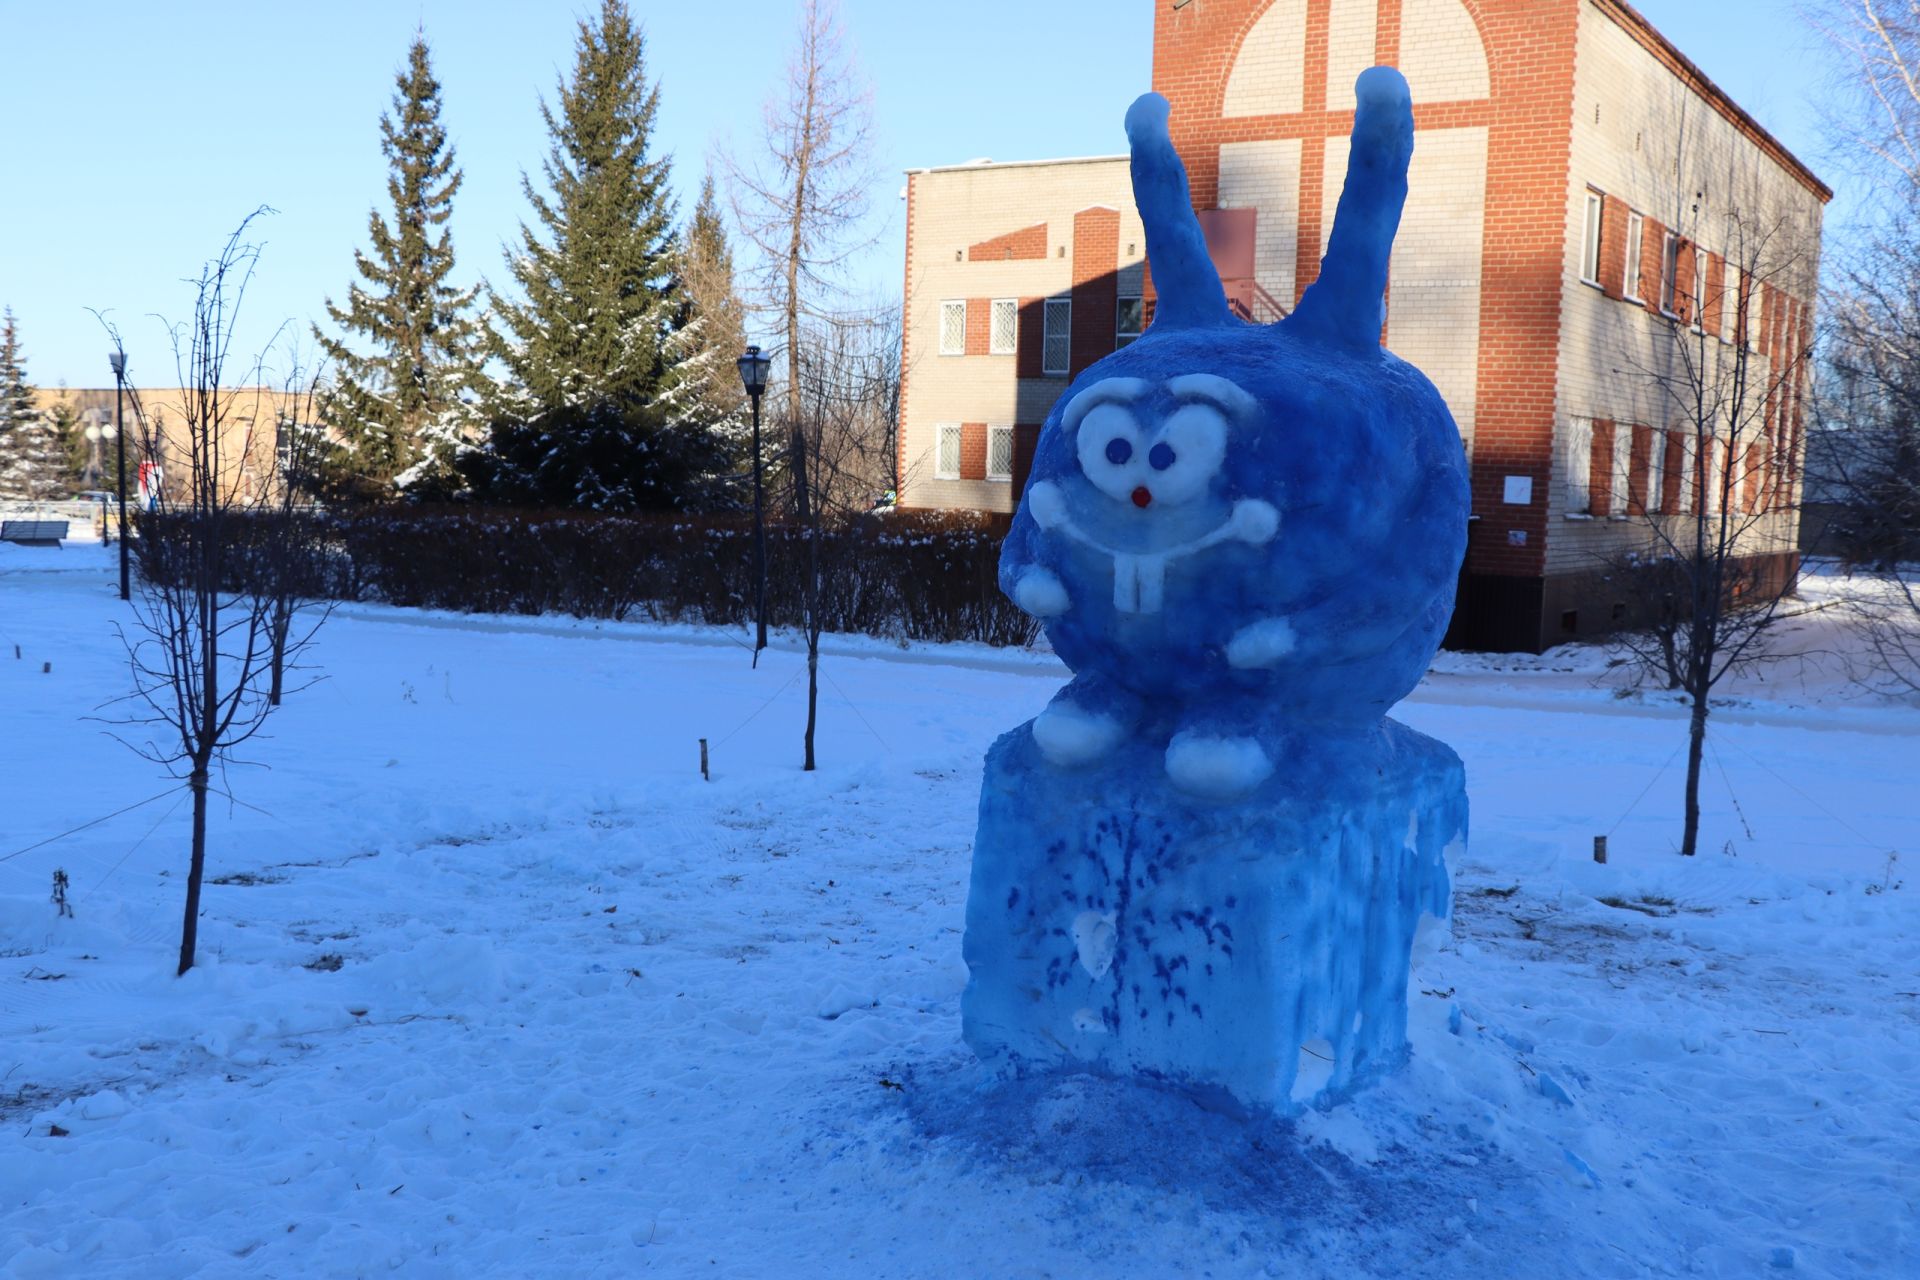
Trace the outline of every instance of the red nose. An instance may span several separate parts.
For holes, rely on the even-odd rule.
[[[1135,506],[1143,509],[1149,506],[1152,501],[1152,495],[1145,486],[1141,486],[1132,491],[1131,499]]]

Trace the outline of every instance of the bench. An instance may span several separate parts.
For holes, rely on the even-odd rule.
[[[11,542],[28,546],[58,546],[68,535],[70,522],[49,520],[0,520],[0,541]]]

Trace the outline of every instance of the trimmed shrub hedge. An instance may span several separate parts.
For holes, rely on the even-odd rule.
[[[744,517],[622,516],[477,508],[408,506],[350,509],[299,517],[314,524],[314,593],[336,599],[468,612],[567,615],[618,620],[635,617],[736,626],[752,621],[752,522]],[[896,639],[1016,645],[1032,642],[1038,627],[997,590],[997,563],[1007,518],[968,513],[891,513],[846,521],[821,533],[822,599],[826,630]],[[768,616],[774,627],[799,626],[807,552],[804,528],[784,523],[768,524]],[[163,534],[147,542],[156,551],[167,542]]]

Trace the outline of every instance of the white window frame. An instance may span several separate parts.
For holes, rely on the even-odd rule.
[[[1759,282],[1747,281],[1748,295],[1746,306],[1746,345],[1749,352],[1757,353],[1760,349],[1760,320],[1763,310],[1760,306],[1762,287]]]
[[[1681,441],[1681,472],[1676,513],[1695,513],[1698,508],[1698,496],[1696,492],[1698,439],[1695,433],[1683,431],[1678,433]]]
[[[1720,338],[1722,342],[1730,344],[1736,340],[1740,318],[1739,294],[1741,283],[1741,272],[1737,263],[1729,258],[1724,264],[1723,273],[1722,320]]]
[[[1145,329],[1144,300],[1143,295],[1122,295],[1116,299],[1116,321],[1115,350],[1120,349],[1139,339]],[[1125,310],[1124,304],[1130,302],[1139,304],[1140,328],[1130,331],[1120,327],[1120,319]]]
[[[1591,482],[1593,434],[1593,423],[1589,419],[1570,419],[1565,439],[1565,476],[1568,514],[1591,514],[1592,500]]]
[[[1631,475],[1632,448],[1635,434],[1633,423],[1616,421],[1613,427],[1611,479],[1609,515],[1623,516],[1628,513]]]
[[[950,299],[941,301],[939,318],[938,351],[941,356],[961,356],[965,354],[965,346],[967,322],[967,302],[963,299]],[[959,317],[957,342],[949,344],[949,318],[957,311]]]
[[[985,479],[992,482],[1011,482],[1014,462],[1014,428],[1010,425],[989,425],[987,427]],[[1005,439],[1006,466],[1004,471],[996,471],[994,467],[995,443],[997,439]]]
[[[1678,318],[1675,306],[1677,299],[1677,269],[1680,238],[1675,231],[1669,230],[1664,233],[1661,261],[1661,277],[1659,289],[1659,307],[1661,314],[1671,318]]]
[[[1626,258],[1622,288],[1623,297],[1627,300],[1643,304],[1645,300],[1641,294],[1641,258],[1643,250],[1644,228],[1644,217],[1637,212],[1629,211],[1627,222],[1626,241]]]
[[[1582,254],[1580,268],[1582,282],[1595,287],[1602,287],[1599,279],[1604,213],[1604,195],[1590,187],[1586,193],[1586,200],[1583,227]]]
[[[1043,300],[1042,372],[1047,376],[1067,376],[1071,370],[1072,352],[1072,301],[1070,297],[1054,297]],[[1057,350],[1061,358],[1057,363],[1052,359]]]
[[[989,327],[989,353],[995,355],[1013,355],[1017,350],[1018,314],[1018,299],[1002,298],[992,300],[990,304]],[[1001,317],[1006,316],[1005,341],[1001,341],[1002,332]]]
[[[943,423],[935,425],[934,472],[935,478],[941,480],[960,480],[963,452],[963,430],[960,423]],[[942,466],[946,442],[951,438],[953,464],[950,470]]]
[[[1707,252],[1697,243],[1693,247],[1693,275],[1690,320],[1691,329],[1696,333],[1702,332],[1706,298],[1707,276]]]
[[[1727,461],[1726,451],[1718,437],[1707,437],[1700,442],[1708,451],[1708,464],[1706,476],[1704,511],[1709,515],[1722,514]]]
[[[1664,500],[1665,462],[1668,441],[1668,436],[1664,430],[1655,429],[1650,432],[1646,476],[1646,491],[1643,501],[1643,509],[1649,515],[1661,513]]]

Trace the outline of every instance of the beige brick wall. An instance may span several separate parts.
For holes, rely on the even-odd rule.
[[[1128,162],[1124,156],[1023,164],[979,164],[915,172],[905,311],[907,397],[901,428],[901,504],[1011,511],[1014,499],[1009,482],[937,479],[935,461],[938,425],[958,423],[1039,423],[1067,383],[1067,378],[1018,378],[1017,355],[940,356],[939,311],[942,300],[1065,296],[1072,282],[1074,213],[1096,205],[1120,210],[1119,271],[1123,294],[1129,282],[1137,289],[1145,254],[1144,232],[1131,198]],[[1046,256],[1040,259],[967,261],[968,246],[1039,223],[1047,225]]]
[[[1223,208],[1252,208],[1257,210],[1255,279],[1283,306],[1290,306],[1296,291],[1296,245],[1299,232],[1298,195],[1301,143],[1298,138],[1224,144],[1220,149],[1219,205]]]
[[[1640,305],[1610,296],[1580,280],[1587,190],[1594,187],[1652,220],[1681,231],[1710,253],[1739,258],[1751,253],[1753,242],[1740,227],[1764,226],[1769,243],[1761,257],[1767,274],[1803,301],[1811,300],[1822,206],[1819,198],[1594,3],[1582,4],[1576,60],[1572,154],[1567,189],[1560,372],[1557,386],[1547,572],[1582,572],[1651,536],[1640,517],[1584,518],[1569,509],[1567,435],[1577,420],[1609,420],[1669,429],[1690,427],[1685,411],[1664,392],[1659,378],[1704,362],[1704,383],[1719,388],[1731,348],[1714,338],[1686,336],[1687,352],[1676,351],[1672,327]],[[1798,516],[1785,511],[1760,518],[1748,537],[1754,553],[1792,550]],[[1769,360],[1755,354],[1750,381],[1763,384],[1772,374]],[[1743,441],[1760,436],[1758,410],[1742,428]],[[1625,225],[1607,225],[1602,236],[1625,235]],[[1650,279],[1643,290],[1657,300],[1658,280]],[[1650,221],[1644,235],[1658,234]]]
[[[1307,0],[1275,0],[1249,30],[1225,87],[1224,116],[1231,117],[1299,112],[1304,109],[1304,50],[1307,16]]]
[[[1478,376],[1487,131],[1484,127],[1420,131],[1409,171],[1409,194],[1390,262],[1387,339],[1389,349],[1425,372],[1446,399],[1464,440],[1473,441]]]
[[[1400,69],[1408,80],[1414,103],[1486,99],[1490,93],[1490,80],[1483,42],[1470,14],[1458,0],[1403,0]]]
[[[1352,88],[1359,74],[1376,63],[1377,0],[1331,0],[1329,11],[1327,66],[1325,85],[1325,101],[1311,106],[1338,110],[1353,106]]]

